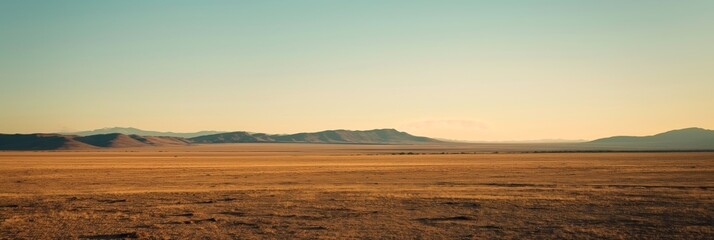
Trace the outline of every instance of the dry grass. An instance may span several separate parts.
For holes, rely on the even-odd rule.
[[[91,152],[0,152],[0,239],[88,238],[93,239],[130,238],[210,238],[214,239],[315,238],[413,238],[436,239],[490,238],[645,239],[659,238],[678,239],[707,239],[714,234],[714,153],[600,153],[522,154],[394,155],[375,155],[371,154],[420,150],[407,146],[321,145],[309,147],[299,144],[265,144],[261,145],[229,145]],[[439,152],[445,149],[433,146],[421,150]]]

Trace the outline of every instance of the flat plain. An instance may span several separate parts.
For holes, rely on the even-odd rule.
[[[214,144],[183,147],[117,149],[101,151],[0,152],[0,239],[111,239],[134,238],[163,239],[286,239],[290,238],[331,239],[711,239],[714,234],[714,152],[635,153],[495,153],[465,146],[357,145],[303,144]]]

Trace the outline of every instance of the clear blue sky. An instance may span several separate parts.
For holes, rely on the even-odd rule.
[[[714,129],[714,1],[563,1],[0,1],[0,133],[52,132],[126,126],[165,131],[240,130],[274,133],[343,129],[395,128],[420,135],[467,140],[513,140],[559,138],[586,139],[618,134],[649,134],[671,129],[696,126]]]

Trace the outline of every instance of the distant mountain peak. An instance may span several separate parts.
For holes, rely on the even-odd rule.
[[[654,136],[659,135],[675,134],[686,133],[709,133],[714,132],[714,130],[710,130],[702,128],[696,127],[690,127],[692,128],[687,128],[672,130],[665,132],[657,134]]]

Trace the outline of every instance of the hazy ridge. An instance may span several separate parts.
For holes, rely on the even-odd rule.
[[[67,132],[59,133],[57,134],[69,135],[88,136],[102,134],[119,133],[128,135],[151,136],[179,137],[184,138],[190,138],[200,136],[208,135],[212,134],[223,133],[223,131],[204,131],[184,133],[172,132],[151,131],[139,129],[131,127],[113,127],[111,128],[104,128],[86,131],[71,132]]]

